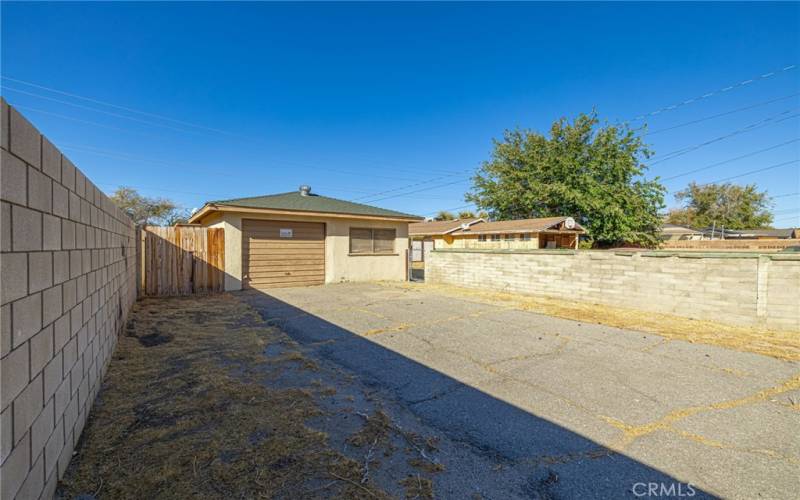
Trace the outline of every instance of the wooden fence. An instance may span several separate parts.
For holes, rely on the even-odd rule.
[[[189,226],[160,227],[154,226],[145,226],[139,229],[138,251],[140,264],[137,283],[140,296],[170,296],[224,291],[224,229]]]
[[[800,239],[728,239],[726,240],[673,240],[664,242],[661,248],[669,250],[723,251],[760,252],[779,252],[787,247],[800,245]]]

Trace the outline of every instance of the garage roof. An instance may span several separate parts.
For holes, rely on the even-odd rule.
[[[349,201],[332,198],[312,193],[302,194],[297,191],[284,193],[206,202],[205,206],[193,215],[190,222],[194,222],[205,214],[217,207],[239,207],[244,208],[334,214],[357,215],[376,217],[382,217],[421,220],[421,217],[401,212]]]

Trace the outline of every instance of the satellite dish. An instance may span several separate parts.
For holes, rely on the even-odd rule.
[[[564,227],[567,229],[574,229],[574,228],[576,224],[575,220],[571,217],[567,217],[564,222]]]
[[[467,223],[461,223],[461,229],[463,230],[467,230],[469,228],[469,224]]]

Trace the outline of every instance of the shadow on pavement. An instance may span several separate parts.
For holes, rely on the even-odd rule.
[[[534,490],[520,488],[519,497],[548,498],[714,498],[714,496],[627,456],[610,451],[602,445],[548,420],[541,418],[375,343],[368,339],[279,299],[265,291],[249,290],[235,294],[258,311],[265,320],[279,327],[307,350],[307,354],[335,364],[358,377],[361,383],[388,392],[395,402],[408,409],[425,424],[436,429],[450,439],[468,444],[477,453],[513,464],[530,463]]]

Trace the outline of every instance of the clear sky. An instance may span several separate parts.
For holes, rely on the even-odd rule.
[[[707,96],[649,117],[647,141],[656,153],[649,175],[667,178],[698,169],[703,170],[664,182],[673,193],[691,181],[708,182],[767,168],[730,181],[754,182],[775,196],[776,226],[800,225],[800,163],[773,166],[800,158],[800,108],[800,4],[579,3],[437,4],[106,3],[75,4],[2,2],[2,93],[106,192],[127,184],[149,195],[170,197],[190,209],[208,200],[290,191],[305,183],[319,193],[424,215],[465,205],[463,194],[470,188],[469,173],[490,156],[492,140],[514,126],[545,131],[554,120],[596,108],[602,118],[614,123],[700,97]],[[672,159],[667,153],[686,150]]]

